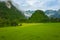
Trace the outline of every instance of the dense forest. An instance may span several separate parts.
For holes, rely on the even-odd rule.
[[[25,19],[25,17],[21,11],[19,11],[12,5],[11,9],[7,8],[4,2],[0,2],[0,26],[13,25],[11,26],[16,25],[18,24],[16,23],[19,23],[21,19]]]
[[[32,15],[32,16],[27,19],[23,13],[24,12],[19,11],[11,4],[12,5],[11,9],[7,8],[4,2],[0,2],[0,27],[5,26],[16,26],[20,23],[45,23],[49,22],[47,23],[52,22],[60,22],[60,18],[52,18],[54,17],[49,18],[46,14],[45,16],[45,12],[41,10],[36,10]]]

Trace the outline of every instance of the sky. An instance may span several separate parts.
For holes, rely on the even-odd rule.
[[[12,0],[14,6],[15,5],[18,9],[25,10],[38,10],[36,9],[43,10],[52,10],[50,9],[55,10],[56,10],[60,9],[60,0],[17,0],[19,1],[16,0]]]
[[[38,10],[36,9],[41,10],[52,10],[50,9],[55,10],[56,10],[60,9],[60,0],[11,0],[12,4],[19,10],[25,10],[23,11],[30,10]]]

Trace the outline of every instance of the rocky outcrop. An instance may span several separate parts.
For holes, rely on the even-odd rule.
[[[7,7],[8,8],[10,9],[11,7],[11,3],[8,1],[5,2]]]

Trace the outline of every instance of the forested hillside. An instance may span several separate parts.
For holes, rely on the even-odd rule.
[[[30,19],[31,22],[41,23],[42,22],[48,22],[48,20],[49,20],[47,15],[45,15],[45,12],[41,10],[36,10],[32,15]]]
[[[16,25],[14,24],[20,22],[20,20],[25,18],[25,17],[21,11],[19,11],[11,4],[12,5],[11,9],[7,8],[4,2],[0,2],[0,26],[11,25]]]

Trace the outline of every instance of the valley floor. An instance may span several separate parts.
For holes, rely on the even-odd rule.
[[[27,24],[23,23],[22,26],[10,27],[8,27],[0,28],[0,40],[60,40],[60,23],[35,23],[37,24],[33,23],[30,24],[26,23]]]

